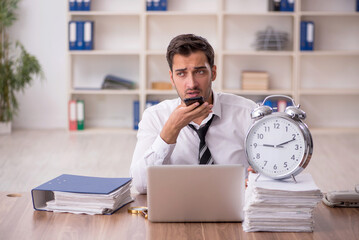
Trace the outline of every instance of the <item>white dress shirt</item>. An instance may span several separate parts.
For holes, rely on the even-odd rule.
[[[139,193],[146,193],[147,189],[147,174],[146,170],[148,166],[155,165],[171,164],[176,165],[193,165],[198,164],[199,145],[200,141],[196,132],[188,126],[184,127],[179,134],[175,144],[168,144],[160,137],[160,133],[167,120],[176,107],[181,104],[180,97],[172,100],[166,100],[145,110],[142,117],[137,135],[137,142],[134,153],[131,166],[131,175],[133,178],[133,183]],[[201,125],[191,122],[197,129],[201,126],[207,123],[214,113],[215,116],[206,135],[206,142],[214,160],[214,164],[243,164],[247,169],[248,165],[245,154],[244,141],[248,130],[253,121],[250,116],[251,111],[256,107],[256,104],[250,100],[236,95],[224,93],[217,93],[213,92],[213,105],[212,112],[207,118],[202,121]]]

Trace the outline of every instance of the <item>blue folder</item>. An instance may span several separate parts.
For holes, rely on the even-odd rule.
[[[75,193],[92,194],[101,194],[106,195],[131,182],[132,178],[105,178],[63,174],[31,190],[32,198],[33,202],[33,206],[35,210],[40,210],[44,211],[46,206],[46,202],[54,199],[54,191]]]
[[[77,22],[75,21],[70,21],[68,26],[69,28],[69,35],[68,33],[69,40],[68,38],[69,44],[69,50],[77,50]]]

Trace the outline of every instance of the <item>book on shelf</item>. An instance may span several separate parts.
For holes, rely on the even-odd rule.
[[[312,232],[314,224],[313,211],[316,206],[322,199],[322,193],[315,183],[312,177],[309,173],[302,173],[296,176],[297,183],[291,179],[281,180],[274,180],[261,175],[256,181],[257,174],[250,173],[248,179],[248,186],[245,193],[244,220],[242,227],[245,232],[267,231],[272,232]]]
[[[167,0],[146,0],[146,10],[149,11],[167,11]]]
[[[292,102],[290,101],[286,101],[282,99],[278,100],[272,99],[270,100],[265,100],[267,101],[263,104],[266,106],[268,106],[272,108],[273,112],[284,112],[287,106],[291,106],[292,104]],[[258,104],[262,103],[262,101],[261,100]]]
[[[314,32],[315,30],[313,21],[301,21],[300,28],[300,50],[303,51],[313,51],[314,49]]]
[[[138,100],[137,100],[133,102],[133,120],[133,128],[134,130],[138,130],[138,126],[140,121],[140,104]],[[155,100],[149,100],[147,101],[146,102],[145,109],[146,109],[159,103],[159,101]]]
[[[69,129],[70,131],[83,130],[84,130],[85,124],[85,104],[83,100],[69,100],[68,109]]]
[[[268,0],[268,11],[276,11],[293,12],[294,10],[294,8],[295,0]]]
[[[126,79],[113,75],[106,75],[102,84],[102,89],[135,89],[136,87],[136,83],[130,80]]]
[[[68,39],[69,43],[69,50],[93,50],[94,48],[94,21],[69,21],[69,35]]]
[[[130,178],[107,178],[83,176],[75,175],[63,174],[31,190],[33,205],[34,209],[37,210],[59,212],[65,212],[79,214],[88,214],[92,215],[97,214],[104,214],[108,215],[113,213],[123,206],[133,201],[130,190],[132,179]]]
[[[266,90],[268,89],[269,81],[269,76],[268,72],[260,71],[242,71],[241,76],[241,86],[242,90]]]
[[[152,82],[151,84],[151,88],[157,90],[171,90],[172,88],[172,84],[169,82],[162,82],[158,81],[156,82]]]
[[[69,0],[69,10],[72,11],[90,11],[91,7],[91,0]]]

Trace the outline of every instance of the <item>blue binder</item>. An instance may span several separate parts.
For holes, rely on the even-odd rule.
[[[146,0],[146,10],[149,11],[153,11],[153,0]]]
[[[76,22],[77,24],[77,50],[84,50],[84,21],[78,21]]]
[[[75,0],[76,2],[76,10],[78,11],[82,11],[83,9],[83,1],[85,0]]]
[[[300,28],[300,49],[301,51],[305,51],[306,49],[306,43],[307,35],[306,37],[307,31],[307,22],[305,21],[301,21]]]
[[[92,21],[84,21],[84,31],[83,29],[84,37],[84,49],[87,50],[93,50],[93,41],[94,33],[93,35],[94,29],[94,22]]]
[[[162,11],[167,11],[167,0],[160,0],[160,5],[159,10]]]
[[[359,12],[359,0],[357,0],[356,3],[356,11]]]
[[[287,0],[288,4],[287,3],[288,11],[293,12],[294,12],[294,10],[295,0]]]
[[[314,22],[310,21],[308,21],[306,25],[306,50],[311,51],[315,50],[314,49]]]
[[[92,194],[108,194],[127,184],[133,180],[130,178],[107,178],[93,177],[63,174],[31,190],[33,204],[34,210],[46,211],[46,202],[54,199],[54,191],[75,193]]]
[[[69,50],[77,50],[77,22],[75,21],[70,21],[69,23],[68,30]]]
[[[72,11],[77,11],[77,4],[75,0],[69,0],[69,10]]]
[[[281,0],[280,3],[280,11],[293,12],[294,10],[294,0]]]
[[[83,0],[82,7],[82,11],[90,11],[91,1],[92,0]]]
[[[134,130],[138,130],[138,125],[140,121],[140,110],[139,101],[134,101],[133,104],[133,115],[134,119],[133,124],[133,128]]]

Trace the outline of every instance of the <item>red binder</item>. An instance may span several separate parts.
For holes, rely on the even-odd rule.
[[[74,100],[70,100],[69,103],[69,108],[68,106],[69,113],[68,111],[69,125],[69,130],[77,130],[77,126],[76,111],[76,101]]]

